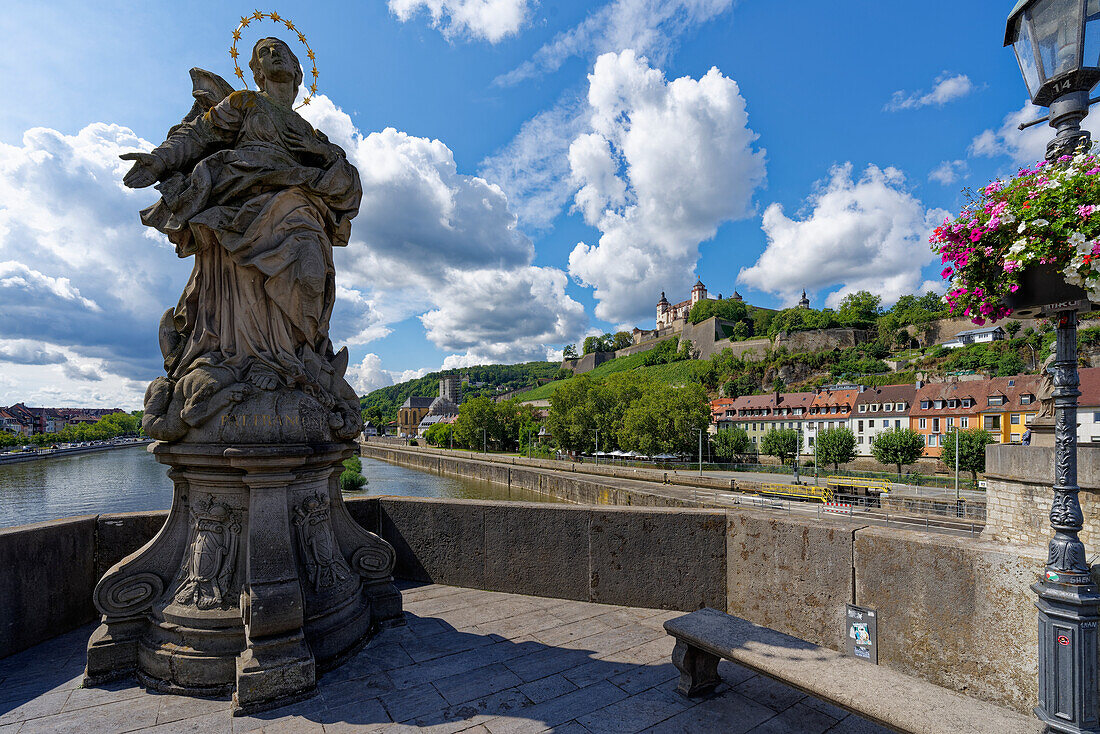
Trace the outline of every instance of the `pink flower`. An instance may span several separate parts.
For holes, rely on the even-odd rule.
[[[1100,174],[1100,167],[1097,167],[1086,171],[1087,176],[1088,175],[1095,175]]]
[[[980,228],[974,228],[971,232],[969,237],[970,241],[975,243],[980,241],[983,233]]]
[[[1019,263],[1015,261],[1007,260],[1004,264],[1003,268],[1004,272],[1012,272],[1019,268]]]
[[[1077,207],[1077,212],[1079,216],[1083,218],[1087,218],[1091,216],[1099,208],[1095,205],[1081,205]]]
[[[944,269],[941,273],[941,277],[945,279],[950,278],[953,273],[953,269],[949,267]]]

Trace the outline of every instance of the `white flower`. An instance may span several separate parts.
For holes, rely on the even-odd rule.
[[[1016,218],[1012,212],[1006,209],[1007,210],[1003,210],[1000,216],[1002,223],[1006,224],[1010,224],[1016,221]]]
[[[1017,255],[1021,253],[1027,246],[1027,242],[1025,238],[1021,238],[1016,241],[1013,244],[1009,249],[1007,254],[1013,255]]]
[[[1026,222],[1021,221],[1017,229],[1018,233],[1023,233],[1026,229]]]
[[[1042,218],[1033,220],[1032,225],[1039,227],[1044,227],[1049,225],[1048,221]]]
[[[1091,253],[1091,247],[1084,236],[1079,232],[1073,232],[1066,241],[1075,248],[1079,255],[1085,255]]]

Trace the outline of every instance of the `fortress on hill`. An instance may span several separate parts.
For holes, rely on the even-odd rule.
[[[690,341],[695,358],[705,359],[728,348],[736,354],[763,357],[773,342],[766,337],[735,341],[729,341],[735,323],[715,316],[693,325],[689,320],[690,311],[699,302],[708,300],[717,301],[724,299],[720,292],[716,298],[710,298],[706,286],[698,280],[693,287],[689,298],[674,304],[669,302],[664,291],[657,303],[655,324],[653,329],[634,328],[632,332],[632,345],[613,352],[595,352],[562,362],[562,367],[578,374],[589,371],[605,361],[650,350],[662,342],[674,338]],[[859,338],[851,329],[827,330],[847,333],[825,337],[829,347],[840,345],[853,346]],[[804,290],[798,308],[809,308],[810,303]],[[735,290],[731,298],[737,301],[744,300]],[[777,342],[788,338],[785,333],[777,336]]]

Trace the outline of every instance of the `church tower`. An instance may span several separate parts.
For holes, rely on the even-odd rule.
[[[657,313],[656,320],[657,328],[659,328],[667,322],[670,305],[666,297],[665,292],[661,292],[661,297],[657,304]]]
[[[801,298],[798,303],[798,308],[803,309],[810,309],[810,302],[807,296],[805,289],[803,289]]]

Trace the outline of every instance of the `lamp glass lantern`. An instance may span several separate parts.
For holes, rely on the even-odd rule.
[[[1020,0],[1010,14],[1006,30],[1005,45],[1012,45],[1033,104],[1047,106],[1064,94],[1077,91],[1087,92],[1100,81],[1100,0]]]

